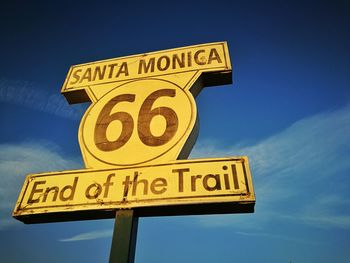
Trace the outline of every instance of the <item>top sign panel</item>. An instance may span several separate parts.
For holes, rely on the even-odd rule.
[[[228,53],[227,42],[218,42],[191,46],[148,53],[118,58],[71,66],[69,72],[62,89],[62,93],[83,89],[88,86],[129,80],[143,78],[174,74],[192,71],[211,72],[227,70],[231,72],[231,65]]]

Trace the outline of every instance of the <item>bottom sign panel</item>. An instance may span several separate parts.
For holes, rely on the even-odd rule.
[[[139,166],[117,169],[101,169],[97,170],[89,169],[57,172],[28,175],[25,182],[13,213],[15,218],[26,223],[55,222],[59,221],[110,218],[115,217],[115,211],[119,209],[134,209],[137,216],[145,216],[227,213],[254,212],[255,196],[247,157],[226,158],[181,160],[168,163],[149,166]]]

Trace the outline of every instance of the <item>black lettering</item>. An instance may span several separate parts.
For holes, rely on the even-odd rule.
[[[54,195],[52,199],[53,202],[57,200],[58,192],[59,192],[59,188],[56,186],[48,188],[45,191],[42,202],[46,202],[47,198],[47,197],[52,190],[54,193]]]
[[[134,176],[132,187],[132,195],[136,195],[137,191],[137,187],[141,182],[144,185],[143,194],[146,195],[148,194],[148,181],[144,179],[138,180],[138,172],[136,172],[135,171]]]
[[[102,187],[101,185],[97,183],[94,183],[89,186],[88,187],[85,192],[85,196],[89,199],[94,199],[98,197],[101,193],[102,191]],[[92,192],[94,193],[90,193],[92,188],[97,188]]]
[[[192,192],[196,191],[196,181],[202,177],[202,175],[197,175],[195,176],[191,176],[191,191],[194,191]]]
[[[187,54],[188,63],[188,67],[191,67],[192,65],[192,54],[193,53],[189,52]]]
[[[121,73],[122,75],[122,73],[126,76],[130,75],[129,74],[128,69],[127,62],[123,62],[116,76],[117,79]]]
[[[104,192],[104,197],[105,199],[108,195],[110,185],[111,186],[115,183],[111,182],[111,178],[115,176],[115,174],[113,173],[111,174],[109,174],[106,181],[103,185],[105,189]]]
[[[104,77],[106,69],[106,65],[104,65],[101,71],[100,65],[99,67],[98,65],[95,69],[93,77],[93,81],[95,81],[98,74],[98,80],[102,80]]]
[[[170,58],[167,56],[162,56],[158,59],[157,64],[157,66],[158,70],[163,71],[167,70],[169,68],[170,62]],[[165,64],[166,65],[162,66],[163,63],[161,62],[164,61],[165,58]]]
[[[235,165],[231,165],[232,174],[233,178],[234,186],[235,189],[239,189],[239,185],[238,178],[237,174],[236,167]]]
[[[203,180],[203,184],[204,188],[208,191],[221,190],[221,185],[220,178],[219,174],[209,174],[205,176],[204,176]],[[208,182],[210,178],[215,180],[215,185],[213,186],[209,186]]]
[[[84,73],[83,77],[80,79],[79,83],[80,83],[84,80],[86,79],[87,81],[91,81],[91,68],[88,68]]]
[[[225,189],[228,190],[230,189],[230,184],[228,174],[225,173],[224,176]],[[226,166],[221,167],[224,169],[222,170],[226,170],[229,168]]]
[[[172,68],[175,69],[176,69],[176,65],[177,63],[180,68],[186,67],[185,66],[185,53],[181,53],[181,59],[179,58],[177,54],[174,54],[172,58]]]
[[[78,177],[75,177],[72,185],[68,185],[62,188],[62,189],[59,196],[60,200],[63,201],[73,200],[73,199],[75,192],[78,180]],[[71,192],[69,194],[66,198],[64,195],[67,190]]]
[[[179,184],[178,182],[179,189],[178,187],[179,192],[183,192],[184,191],[183,180],[183,174],[184,172],[188,172],[191,170],[188,168],[183,168],[181,169],[173,169],[172,172],[174,173],[178,173],[178,177],[179,181],[178,180]]]
[[[124,199],[128,194],[128,193],[130,186],[132,183],[131,179],[130,181],[130,176],[126,176],[125,181],[124,180],[122,184],[124,185],[124,195],[123,193]]]
[[[37,186],[43,184],[47,183],[45,182],[47,181],[37,181],[39,182],[35,182],[33,186],[32,190],[29,197],[28,202],[29,204],[34,203],[38,203],[40,201],[40,197],[36,199],[33,199],[33,197],[36,193],[40,193],[43,192],[43,189],[37,189]]]
[[[138,74],[142,74],[142,71],[143,69],[144,73],[148,73],[149,69],[151,72],[155,72],[154,71],[155,58],[153,57],[154,58],[150,58],[148,63],[147,65],[144,59],[140,60],[138,71]]]
[[[112,78],[113,76],[114,69],[118,64],[119,63],[115,63],[108,65],[109,69],[109,73],[108,78]]]
[[[206,63],[206,61],[204,56],[201,58],[199,58],[199,54],[204,52],[206,51],[202,49],[197,51],[196,51],[194,55],[194,59],[196,63],[196,64],[201,65],[205,65]]]
[[[83,70],[80,69],[78,69],[74,71],[72,76],[75,80],[70,82],[69,84],[74,84],[78,83],[79,79],[80,81],[80,76],[77,74],[79,73]]]
[[[167,182],[165,178],[156,178],[151,184],[151,188],[150,188],[152,193],[155,194],[162,194],[167,190],[166,185],[167,187]],[[155,189],[157,188],[162,188],[160,189]]]
[[[214,48],[213,47],[210,51],[208,62],[208,64],[211,64],[213,60],[217,60],[219,62],[217,63],[222,63],[222,61],[216,49]]]

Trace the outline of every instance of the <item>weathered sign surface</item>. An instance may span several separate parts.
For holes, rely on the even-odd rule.
[[[197,109],[195,98],[203,87],[232,83],[232,69],[226,42],[217,42],[99,61],[72,66],[69,71],[61,91],[70,103],[91,102],[81,121],[78,136],[82,154],[86,169],[78,170],[28,175],[13,213],[14,217],[27,223],[90,219],[114,217],[117,209],[134,209],[136,214],[145,216],[160,215],[253,212],[255,197],[247,157],[203,159],[184,161],[188,156],[197,137],[198,131]]]
[[[227,44],[226,42],[216,42],[125,57],[72,66],[62,88],[62,93],[70,103],[92,101],[81,122],[79,130],[79,142],[86,168],[123,167],[144,164],[155,164],[187,158],[198,134],[197,110],[195,97],[203,87],[232,83],[232,73]]]
[[[234,158],[204,159],[181,161],[151,166],[144,166],[114,169],[81,170],[39,174],[28,176],[14,212],[16,218],[26,223],[84,219],[114,217],[116,209],[138,208],[135,214],[144,215],[191,214],[251,212],[255,200],[252,182],[247,158],[242,157]]]
[[[104,90],[109,88],[104,86],[112,82],[115,87],[115,83],[148,78],[161,78],[170,75],[186,76],[182,73],[190,73],[191,78],[197,73],[213,73],[218,72],[225,73],[230,73],[231,69],[231,65],[226,42],[216,42],[166,50],[112,59],[77,65],[71,67],[62,89],[62,92],[70,102],[76,102],[89,101],[93,98],[88,98],[86,94],[99,97],[101,93],[105,92]],[[225,82],[230,81],[228,75],[226,78],[222,75],[214,81]],[[91,95],[89,90],[91,86],[97,86]]]

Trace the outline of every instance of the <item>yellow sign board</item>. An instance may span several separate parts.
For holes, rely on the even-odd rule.
[[[62,89],[62,92],[69,100],[74,101],[73,96],[79,93],[83,94],[85,89],[89,89],[89,87],[104,84],[122,82],[139,79],[150,78],[157,78],[169,75],[174,75],[191,72],[196,73],[227,71],[231,70],[230,60],[228,54],[228,48],[226,42],[216,42],[166,50],[112,59],[77,65],[71,67]]]
[[[226,42],[217,42],[136,55],[94,62],[71,67],[62,89],[62,94],[72,103],[88,101],[92,102],[82,119],[79,130],[79,142],[86,168],[124,167],[138,165],[156,164],[179,159],[186,159],[196,139],[198,132],[197,109],[194,97],[206,86],[231,83],[232,70]]]
[[[133,209],[140,215],[195,214],[245,212],[253,212],[255,199],[247,157],[194,160],[184,161],[188,156],[198,134],[198,123],[195,97],[203,87],[232,83],[232,70],[226,41],[211,43],[105,60],[72,66],[69,71],[61,91],[70,103],[91,102],[81,121],[78,133],[79,142],[86,169],[30,175],[27,178],[13,213],[14,217],[27,223],[113,217],[117,209]]]
[[[75,220],[91,218],[98,218],[115,217],[115,209],[124,209],[137,208],[137,215],[195,214],[216,213],[252,212],[255,198],[247,157],[234,157],[230,158],[185,160],[151,166],[140,166],[116,169],[80,170],[28,175],[12,216],[26,223],[57,221],[64,219]]]

